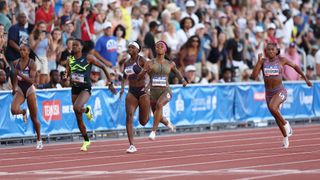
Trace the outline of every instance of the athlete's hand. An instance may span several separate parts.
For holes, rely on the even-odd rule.
[[[119,90],[120,98],[121,98],[124,92],[124,89],[122,87],[120,91]]]
[[[311,84],[310,79],[309,81],[307,78],[306,83],[310,88],[312,86],[312,82]]]
[[[260,53],[258,55],[258,62],[259,60],[262,64],[264,60],[263,55],[264,54]]]
[[[116,92],[116,91],[113,85],[114,84],[109,84],[109,87],[108,85],[110,92],[111,90],[112,94],[114,94],[115,96]]]
[[[12,95],[14,96],[16,92],[15,88],[13,88],[12,91]]]
[[[182,83],[184,88],[185,87],[186,87],[188,83],[187,82],[187,81],[183,79]]]

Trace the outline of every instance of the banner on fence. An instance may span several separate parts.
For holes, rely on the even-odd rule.
[[[163,109],[164,117],[171,120],[174,125],[190,125],[211,124],[221,122],[234,122],[256,120],[273,119],[267,108],[265,98],[264,85],[260,83],[253,83],[251,84],[233,84],[202,86],[172,87],[173,95],[172,99]],[[61,90],[41,90],[37,91],[38,115],[38,119],[41,125],[41,131],[43,135],[75,132],[79,132],[71,100],[71,93],[69,88]],[[94,120],[89,122],[84,115],[83,119],[88,131],[95,130],[101,130],[124,129],[126,125],[125,100],[126,91],[120,99],[119,94],[113,95],[107,88],[94,88],[91,96],[87,104],[92,106],[95,116]],[[285,118],[307,118],[315,116],[320,116],[320,92],[315,90],[320,88],[320,82],[315,82],[312,88],[308,87],[303,83],[286,83],[285,86],[288,92],[288,97],[281,110]],[[24,124],[22,115],[17,115],[13,116],[10,112],[10,106],[13,97],[10,92],[0,92],[0,102],[1,106],[0,113],[0,138],[11,137],[30,136],[34,135],[33,125],[29,115],[27,124]],[[134,127],[142,127],[139,123],[138,119],[139,113],[137,108],[134,118]],[[151,113],[150,121],[145,127],[152,127],[153,121],[153,117]],[[25,102],[20,108],[27,108]]]

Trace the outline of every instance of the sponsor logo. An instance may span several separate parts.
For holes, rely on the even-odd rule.
[[[43,116],[46,121],[53,120],[61,120],[62,113],[61,112],[61,101],[59,100],[51,100],[47,101],[43,101],[42,104],[42,114]]]
[[[265,101],[265,92],[254,92],[254,96],[253,94],[254,98],[253,96],[254,100],[255,101]]]

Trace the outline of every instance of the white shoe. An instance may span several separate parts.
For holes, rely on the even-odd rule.
[[[43,145],[42,141],[37,141],[36,149],[41,150],[43,149]]]
[[[286,125],[285,123],[284,127],[288,138],[289,137],[293,135],[293,131],[288,121],[286,121]]]
[[[153,140],[151,141],[155,140],[156,132],[155,131],[151,131],[151,132],[148,138],[150,139],[148,140]]]
[[[168,125],[167,126],[170,130],[172,132],[176,132],[176,128],[175,127],[171,122],[172,121],[168,120]]]
[[[132,153],[137,152],[137,150],[135,146],[134,145],[130,145],[128,149],[125,151],[128,153]]]
[[[289,149],[289,141],[288,137],[284,137],[283,140],[283,148],[287,149],[288,147]]]

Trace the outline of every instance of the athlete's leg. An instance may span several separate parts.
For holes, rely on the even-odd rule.
[[[37,140],[40,141],[41,141],[40,124],[37,117],[37,108],[38,108],[37,104],[36,95],[35,93],[31,93],[27,98],[27,103],[29,108],[31,120],[32,120],[33,124],[34,127],[37,135]]]
[[[90,97],[90,93],[88,91],[84,90],[78,95],[73,95],[72,97],[73,105],[73,109],[75,113],[78,125],[78,127],[81,133],[84,138],[85,141],[89,141],[89,137],[88,139],[86,128],[84,123],[83,122],[82,113],[86,112],[86,108],[83,107],[86,102],[87,102]]]
[[[133,145],[133,120],[134,114],[138,105],[138,100],[135,98],[136,97],[129,92],[128,93],[126,97],[126,127],[128,138],[130,145]]]
[[[139,102],[139,121],[142,126],[144,126],[148,123],[150,115],[150,99],[149,95],[145,94],[141,96],[140,95]]]
[[[14,115],[21,114],[25,115],[26,114],[26,110],[22,110],[20,106],[21,106],[21,105],[25,100],[24,95],[18,91],[16,91],[16,93],[14,95],[13,100],[11,104],[11,113]]]
[[[279,127],[281,132],[284,138],[285,137],[287,136],[284,126],[286,123],[286,122],[282,116],[279,109],[280,109],[280,105],[285,101],[286,97],[286,95],[280,92],[281,93],[278,93],[273,96],[268,104],[268,108],[271,113],[274,117],[278,126]]]
[[[162,94],[158,100],[155,106],[154,117],[154,122],[153,126],[152,131],[157,131],[159,123],[163,118],[163,113],[162,115],[163,110],[163,106],[164,106],[168,103],[171,98],[171,94],[168,92],[166,92]]]

